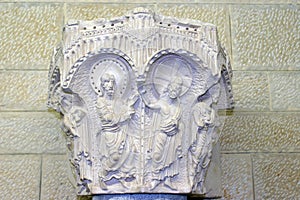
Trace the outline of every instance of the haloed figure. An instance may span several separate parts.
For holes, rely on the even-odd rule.
[[[126,187],[125,179],[133,177],[135,171],[135,167],[129,163],[130,161],[130,153],[127,141],[127,136],[124,130],[124,122],[128,120],[134,112],[133,105],[123,101],[116,96],[116,83],[115,76],[109,73],[105,73],[101,78],[101,93],[97,101],[97,107],[101,123],[100,144],[100,148],[99,152],[102,154],[102,158],[103,168],[99,173],[100,183],[101,188],[105,190],[107,189],[106,182],[114,178],[117,179]]]
[[[115,88],[115,79],[114,75],[107,73],[105,73],[101,78],[101,92],[100,96],[97,101],[97,106],[100,117],[100,119],[102,123],[102,130],[106,130],[115,131],[119,129],[118,122],[119,122],[119,118],[118,117],[114,111],[115,102],[114,98]]]
[[[179,173],[178,165],[179,160],[181,157],[181,138],[179,133],[181,112],[180,101],[179,97],[181,93],[183,84],[181,77],[175,77],[168,85],[165,89],[163,93],[160,97],[156,102],[147,102],[146,98],[142,98],[147,106],[153,109],[159,109],[160,119],[158,130],[155,133],[152,152],[152,169],[153,167],[152,176],[152,181],[150,186],[153,190],[161,181],[168,187],[174,190],[178,189],[172,184],[171,179]]]

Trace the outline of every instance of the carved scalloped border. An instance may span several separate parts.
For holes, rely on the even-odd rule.
[[[198,63],[207,68],[208,68],[207,64],[206,64],[195,54],[182,49],[177,50],[168,48],[170,49],[165,49],[160,51],[153,56],[149,61],[145,69],[145,73],[144,74],[148,73],[151,66],[156,60],[165,55],[172,54],[177,54],[177,55],[191,58],[195,63]]]
[[[101,49],[96,52],[90,52],[76,61],[74,65],[72,66],[70,71],[69,71],[67,76],[62,85],[63,90],[67,90],[69,87],[74,75],[82,64],[88,59],[96,55],[107,53],[109,53],[120,56],[121,57],[132,67],[133,71],[137,74],[137,71],[133,62],[130,57],[126,55],[126,54],[119,50],[114,48],[105,48]]]

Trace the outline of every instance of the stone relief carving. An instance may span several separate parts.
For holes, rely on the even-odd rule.
[[[152,168],[152,179],[150,183],[150,188],[153,189],[161,182],[163,181],[165,185],[174,190],[177,188],[171,183],[171,178],[179,174],[179,167],[178,163],[182,155],[180,132],[181,124],[180,120],[181,116],[181,112],[180,101],[179,97],[182,91],[183,83],[181,77],[174,77],[174,79],[169,82],[166,87],[162,92],[158,99],[153,102],[149,101],[145,96],[146,90],[140,91],[141,96],[146,106],[151,109],[158,110],[160,111],[151,118],[154,120],[153,126],[153,134],[154,134],[152,147],[147,151],[151,153],[150,157]]]
[[[103,169],[99,172],[100,184],[101,188],[105,190],[107,189],[105,182],[115,178],[122,182],[126,188],[125,178],[134,178],[135,168],[131,163],[127,163],[130,155],[129,146],[126,135],[127,129],[125,122],[130,119],[132,114],[135,112],[133,106],[134,102],[132,97],[129,101],[123,101],[114,97],[116,88],[116,80],[114,75],[109,73],[104,73],[102,77],[100,78],[101,82],[100,90],[102,94],[98,97],[96,106],[98,111],[101,124],[100,148],[102,155],[101,161],[103,164]]]
[[[181,20],[152,13],[144,8],[138,8],[125,16],[111,20],[69,22],[64,29],[64,39],[61,47],[55,50],[50,70],[49,106],[62,114],[64,127],[70,152],[70,160],[74,168],[79,194],[136,193],[188,193],[205,194],[205,178],[211,160],[213,146],[217,141],[218,109],[232,108],[232,97],[230,80],[232,75],[229,61],[226,53],[217,40],[217,33],[215,25],[189,20]]]
[[[193,123],[192,128],[196,128],[192,144],[189,150],[190,162],[190,166],[193,166],[190,175],[190,182],[194,184],[193,187],[193,191],[196,191],[200,193],[205,193],[204,187],[203,187],[206,170],[211,158],[213,137],[215,133],[214,131],[215,121],[215,112],[210,103],[202,101],[198,101],[192,109],[193,110],[192,115],[192,121]]]

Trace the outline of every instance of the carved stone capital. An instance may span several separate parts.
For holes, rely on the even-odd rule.
[[[132,12],[119,18],[108,20],[70,22],[65,26],[63,44],[55,50],[49,75],[50,84],[48,105],[62,114],[64,127],[67,137],[71,162],[77,182],[78,194],[145,193],[192,193],[206,195],[206,175],[210,165],[214,145],[217,141],[218,120],[217,110],[232,107],[231,70],[230,63],[225,50],[221,48],[217,35],[217,30],[214,25],[192,20],[183,20],[159,15],[142,8],[137,8]]]

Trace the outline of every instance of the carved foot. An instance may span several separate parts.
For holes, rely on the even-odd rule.
[[[124,180],[120,180],[120,182],[124,188],[128,189],[132,191],[138,191],[138,188],[136,182],[132,181],[133,182],[128,182]]]
[[[122,180],[119,180],[123,187],[129,189],[133,188],[132,187],[132,183],[128,182],[124,181],[126,180],[120,179]]]
[[[103,190],[108,190],[107,186],[104,181],[100,180],[99,183],[100,188]]]
[[[173,185],[170,178],[167,178],[164,183],[164,185],[168,187],[173,190],[177,190],[177,187]]]
[[[157,180],[153,180],[149,183],[149,188],[151,192],[153,190],[157,187],[155,186],[159,186],[157,185],[161,182]]]

